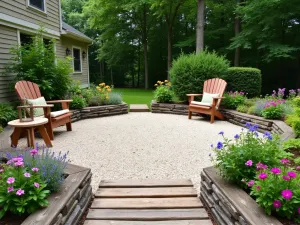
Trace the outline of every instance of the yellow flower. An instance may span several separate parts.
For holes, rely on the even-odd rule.
[[[158,84],[156,84],[153,86],[158,86]]]
[[[165,83],[168,83],[168,80],[165,80]]]

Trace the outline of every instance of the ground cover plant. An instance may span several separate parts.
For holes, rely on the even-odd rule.
[[[157,81],[157,83],[155,85],[156,88],[154,92],[154,98],[157,102],[166,103],[172,102],[175,96],[173,91],[171,89],[171,82],[170,82],[167,80],[163,81]]]
[[[3,127],[5,127],[9,121],[16,119],[18,117],[17,112],[17,110],[10,105],[6,103],[0,103],[0,134],[3,130]]]

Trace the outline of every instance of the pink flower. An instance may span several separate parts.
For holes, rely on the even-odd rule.
[[[12,162],[23,161],[23,158],[21,157],[15,157],[10,160],[14,161]]]
[[[270,171],[274,174],[280,174],[281,172],[282,171],[278,168],[272,168]]]
[[[260,162],[256,164],[257,171],[258,170],[265,169],[269,168],[268,167]]]
[[[33,173],[34,172],[38,172],[39,170],[39,169],[35,167],[36,168],[32,168]]]
[[[300,166],[297,166],[296,169],[298,171],[300,171]]]
[[[281,159],[280,161],[282,164],[286,164],[290,162],[287,158],[283,158],[285,159]]]
[[[273,204],[274,208],[280,208],[281,207],[281,203],[280,200],[274,200]]]
[[[288,189],[284,190],[281,192],[282,197],[286,199],[291,199],[293,195],[292,191]]]
[[[24,194],[25,194],[24,190],[20,189],[18,189],[16,193],[16,195],[20,196]]]
[[[259,174],[258,178],[262,180],[266,179],[268,176],[268,174],[264,173],[260,173],[262,174]]]
[[[300,208],[298,208],[298,214],[300,214]]]
[[[290,178],[296,178],[296,176],[297,176],[295,172],[291,171],[288,171],[287,174]]]
[[[290,177],[288,176],[282,176],[283,179],[287,181],[290,181]]]
[[[259,191],[261,188],[261,186],[256,186],[256,189]]]
[[[252,187],[254,184],[254,180],[250,180],[247,185],[249,186],[247,187]]]
[[[14,188],[12,187],[8,187],[7,190],[8,193],[12,192],[13,190],[14,192]]]
[[[13,177],[9,177],[7,180],[8,185],[9,184],[13,184],[15,182],[15,178]]]
[[[34,182],[34,186],[37,188],[41,187],[40,186],[40,184],[36,182]]]
[[[34,149],[32,149],[31,151],[30,149],[30,154],[33,156],[37,154],[38,154],[38,150]]]
[[[24,176],[29,178],[31,176],[30,173],[24,173]]]
[[[4,171],[4,169],[0,169],[0,173],[3,173]]]
[[[247,166],[252,166],[253,163],[252,160],[248,160],[245,164]]]
[[[13,164],[17,167],[24,167],[24,163],[22,161],[18,161]]]

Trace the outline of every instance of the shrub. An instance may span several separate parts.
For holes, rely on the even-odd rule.
[[[87,102],[86,101],[83,97],[82,95],[73,95],[72,98],[72,102],[70,102],[70,108],[73,109],[81,109],[87,106]]]
[[[258,129],[258,125],[251,126],[251,124],[247,123],[248,130],[235,135],[233,140],[226,138],[223,132],[220,132],[224,140],[223,142],[218,142],[215,148],[213,148],[216,156],[211,159],[214,163],[215,167],[219,169],[220,175],[229,181],[245,188],[247,187],[243,181],[253,180],[256,173],[256,169],[255,164],[262,163],[272,167],[278,166],[280,158],[285,158],[293,155],[284,151],[280,148],[280,140],[279,136],[272,136],[268,131],[261,137],[256,130]]]
[[[41,178],[41,173],[38,166],[36,165],[34,170],[24,166],[23,158],[19,156],[20,157],[15,157],[8,161],[6,165],[0,166],[0,219],[8,212],[19,215],[27,213],[32,213],[41,207],[44,207],[48,205],[48,201],[46,199],[50,192],[50,191],[46,189],[46,184]]]
[[[300,149],[300,139],[289,139],[283,142],[283,148],[287,150],[288,149]]]
[[[239,105],[236,110],[239,112],[243,113],[247,113],[249,109],[249,107],[245,105]]]
[[[226,73],[229,66],[229,62],[223,56],[219,56],[214,52],[209,52],[205,50],[196,55],[196,54],[182,55],[177,59],[173,61],[172,67],[170,71],[171,79],[173,90],[176,96],[181,100],[187,100],[186,94],[195,93],[202,93],[204,81],[212,78],[221,77]]]
[[[171,83],[167,80],[163,81],[165,82],[159,81],[158,80],[156,85],[155,83],[156,89],[154,92],[154,99],[158,102],[164,103],[168,103],[171,102],[174,96],[174,94],[172,90],[170,89],[171,87]]]
[[[224,78],[227,82],[227,89],[230,90],[240,90],[248,94],[246,95],[250,97],[255,97],[260,95],[261,91],[262,80],[261,76],[261,72],[260,70],[255,68],[239,67],[233,67],[229,68],[227,73],[224,77]]]
[[[17,81],[24,80],[31,81],[38,84],[42,95],[47,99],[60,99],[64,97],[67,92],[69,87],[71,83],[71,79],[70,74],[73,71],[70,64],[71,58],[61,59],[57,58],[55,52],[55,40],[51,40],[51,43],[49,45],[45,45],[42,38],[44,33],[40,32],[34,37],[34,39],[32,43],[12,48],[11,52],[13,56],[7,66],[5,70],[5,74],[15,74],[15,84]]]
[[[277,100],[275,101],[269,101],[265,104],[264,108],[261,113],[264,118],[269,119],[282,119],[284,115],[284,110],[282,105],[285,104],[285,100]]]
[[[273,212],[280,216],[284,218],[292,219],[296,221],[300,222],[300,191],[299,187],[300,179],[300,174],[299,172],[285,166],[285,163],[289,161],[286,159],[282,159],[283,166],[272,168],[270,170],[261,168],[258,172],[254,183],[251,181],[252,187],[251,195],[255,197],[256,201],[260,206],[264,208],[265,212],[269,215]]]
[[[222,104],[225,108],[230,109],[235,109],[240,105],[244,104],[246,99],[246,95],[245,97],[244,92],[239,92],[235,91],[237,92],[231,92],[225,93],[224,97],[226,97],[222,100]]]
[[[117,92],[110,92],[109,95],[109,99],[107,100],[107,104],[110,105],[114,105],[121,104],[122,102],[122,94]]]
[[[254,106],[249,109],[249,113],[252,114],[259,116],[262,116],[262,112],[266,104],[267,100],[265,99],[261,99],[256,101]]]
[[[11,106],[8,104],[4,103],[0,103],[0,126],[4,127],[5,126],[6,126],[8,122],[17,118],[18,116],[17,110],[16,110]]]

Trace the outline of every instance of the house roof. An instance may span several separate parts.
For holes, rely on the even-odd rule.
[[[83,41],[88,43],[92,43],[93,41],[93,40],[81,32],[77,30],[73,27],[64,22],[62,22],[62,31],[63,29],[62,35],[63,35],[74,38],[75,39]]]

